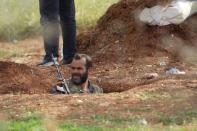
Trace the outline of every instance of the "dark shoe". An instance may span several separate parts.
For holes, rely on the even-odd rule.
[[[46,67],[50,66],[54,66],[54,61],[52,60],[43,60],[42,62],[37,65],[38,66],[46,66]],[[54,58],[56,64],[59,65],[58,60],[57,58]]]
[[[64,58],[61,62],[61,65],[67,65],[72,63],[73,59],[74,58],[69,58],[71,59],[64,60]]]

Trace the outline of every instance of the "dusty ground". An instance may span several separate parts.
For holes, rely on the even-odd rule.
[[[56,83],[56,72],[54,68],[41,68],[34,66],[42,57],[42,45],[40,44],[41,40],[38,38],[36,39],[29,39],[15,45],[8,44],[4,45],[4,49],[10,50],[15,49],[21,50],[25,49],[26,54],[30,54],[37,50],[41,52],[39,55],[29,55],[30,57],[22,55],[9,57],[2,60],[5,61],[21,62],[27,64],[17,64],[9,62],[0,62],[0,82],[0,92],[2,95],[0,96],[1,104],[0,103],[1,112],[4,116],[3,119],[10,119],[23,117],[29,113],[34,112],[55,119],[72,121],[77,123],[92,124],[105,124],[109,126],[108,120],[113,124],[120,123],[116,121],[121,121],[122,124],[116,125],[119,126],[128,125],[132,120],[145,118],[147,122],[153,124],[163,122],[167,116],[177,118],[181,124],[183,120],[191,121],[192,117],[196,118],[197,106],[197,66],[194,64],[189,64],[182,62],[177,62],[164,66],[160,66],[161,59],[168,61],[168,57],[147,57],[136,59],[135,63],[131,64],[127,63],[122,64],[112,63],[96,62],[91,72],[91,80],[103,87],[105,92],[110,94],[96,95],[63,95],[57,96],[49,95],[48,93],[52,85]],[[166,70],[173,66],[175,66],[180,69],[186,71],[186,75],[165,75]],[[159,77],[151,79],[147,78],[146,73],[155,73],[159,73]],[[65,77],[68,77],[69,67],[61,67],[64,71]],[[27,42],[35,45],[32,49],[25,47]],[[191,112],[195,115],[188,115],[187,112]],[[190,126],[195,127],[196,124]],[[109,93],[111,92],[118,92],[116,93]],[[185,114],[181,112],[186,112]],[[184,114],[183,116],[179,114]]]
[[[0,86],[1,114],[5,114],[4,118],[17,118],[22,116],[28,112],[37,112],[41,114],[63,120],[68,120],[80,123],[91,124],[96,124],[120,123],[127,125],[133,120],[145,118],[150,123],[163,123],[176,120],[177,124],[183,124],[184,121],[189,122],[197,118],[197,66],[196,45],[197,37],[196,26],[191,27],[196,19],[195,15],[180,26],[152,27],[140,24],[135,17],[136,13],[143,7],[152,5],[160,0],[150,0],[149,2],[142,0],[136,2],[124,0],[118,4],[113,5],[99,21],[97,26],[93,29],[81,33],[78,37],[79,51],[87,53],[93,56],[94,66],[90,74],[90,79],[102,87],[107,94],[97,95],[63,95],[55,96],[48,94],[50,89],[57,81],[54,67],[46,68],[42,68],[34,66],[42,59],[44,52],[41,38],[34,38],[25,40],[15,44],[3,42],[0,43],[1,50],[8,52],[10,53],[1,59],[0,66]],[[187,73],[184,75],[166,75],[166,71],[173,67],[175,67]],[[62,67],[65,77],[69,77],[69,67]],[[154,78],[149,78],[149,73],[158,73],[158,77]]]

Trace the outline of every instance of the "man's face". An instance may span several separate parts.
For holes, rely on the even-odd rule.
[[[83,58],[79,60],[73,60],[73,62],[71,64],[71,79],[74,84],[79,85],[83,84],[88,78],[88,72],[86,68],[86,62],[85,58]]]

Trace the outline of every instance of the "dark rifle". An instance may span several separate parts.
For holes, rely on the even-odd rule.
[[[58,65],[53,55],[52,57],[53,61],[56,68],[57,69],[58,77],[61,81],[61,82],[63,85],[64,91],[61,91],[66,94],[70,94],[70,91],[68,87],[67,81],[64,77],[63,73],[61,72],[59,64]]]

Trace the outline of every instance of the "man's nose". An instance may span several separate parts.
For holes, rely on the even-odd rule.
[[[75,73],[79,72],[78,71],[77,68],[74,68],[73,71]]]

